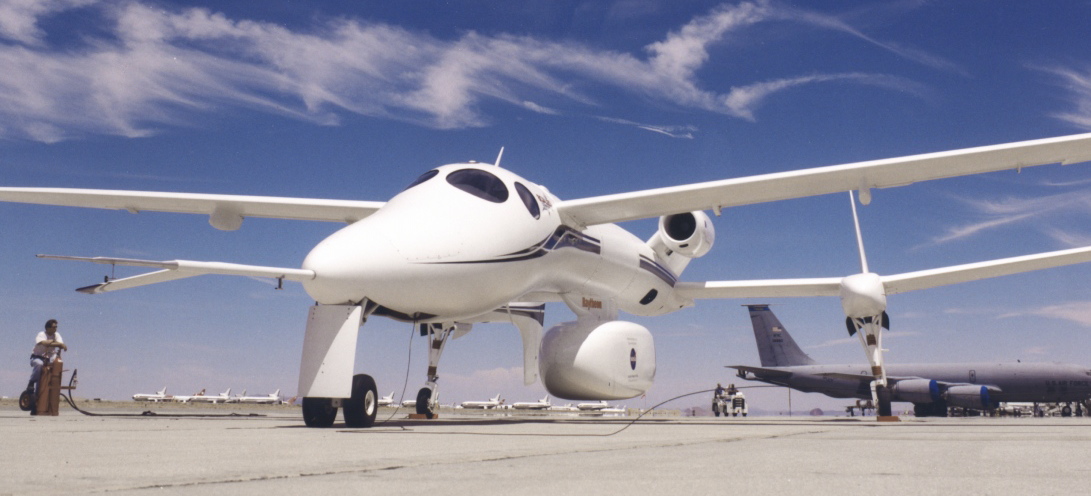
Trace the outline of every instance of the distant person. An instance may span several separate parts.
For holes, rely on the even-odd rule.
[[[45,324],[45,330],[38,333],[34,347],[31,355],[30,364],[32,368],[32,372],[27,390],[31,396],[31,414],[35,413],[37,401],[37,397],[40,387],[42,368],[54,360],[61,350],[67,351],[67,347],[64,343],[61,335],[57,333],[58,323],[57,319],[50,319]]]

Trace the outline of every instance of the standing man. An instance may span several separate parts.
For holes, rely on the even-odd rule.
[[[32,353],[30,362],[32,371],[27,391],[31,394],[31,414],[35,413],[41,377],[42,367],[53,360],[61,350],[67,351],[67,347],[64,343],[61,335],[57,333],[58,323],[56,319],[51,319],[46,322],[44,331],[38,333]]]

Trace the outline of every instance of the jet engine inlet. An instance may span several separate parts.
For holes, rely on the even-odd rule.
[[[708,253],[714,244],[715,232],[712,222],[702,210],[686,213],[664,216],[660,218],[659,227],[659,236],[664,245],[672,252],[688,258],[698,258]]]

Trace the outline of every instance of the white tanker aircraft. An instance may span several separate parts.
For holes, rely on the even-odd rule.
[[[886,295],[1091,260],[1091,247],[890,276],[869,273],[813,279],[683,282],[678,278],[690,260],[708,254],[716,236],[706,209],[718,214],[727,207],[857,190],[863,205],[870,202],[872,189],[907,185],[913,182],[1056,163],[1067,164],[1091,160],[1091,134],[1086,134],[778,173],[563,201],[544,188],[494,164],[458,163],[431,169],[386,203],[379,202],[82,189],[0,188],[0,201],[126,210],[205,214],[216,229],[237,230],[246,216],[348,223],[315,246],[298,269],[182,260],[168,261],[42,256],[159,269],[82,288],[84,293],[101,293],[205,274],[257,276],[300,282],[313,300],[305,333],[298,390],[307,426],[332,426],[340,406],[347,426],[370,427],[376,418],[376,382],[366,374],[354,374],[357,333],[368,317],[381,316],[415,323],[431,342],[426,384],[417,395],[416,410],[429,415],[437,403],[438,362],[448,338],[462,335],[478,322],[511,322],[519,329],[523,342],[525,383],[540,379],[552,396],[575,400],[618,400],[642,395],[653,383],[656,367],[652,335],[644,326],[618,319],[621,312],[639,316],[663,315],[693,305],[695,299],[761,297],[840,296],[847,318],[875,341],[869,355],[879,347],[880,322],[886,324]],[[544,303],[564,301],[577,317],[543,332]],[[613,223],[659,216],[658,230],[645,242]]]

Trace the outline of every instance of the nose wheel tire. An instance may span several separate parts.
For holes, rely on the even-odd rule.
[[[303,416],[305,423],[308,427],[312,427],[327,428],[332,426],[337,414],[337,407],[333,406],[333,400],[330,398],[317,398],[305,397],[302,404]]]
[[[416,413],[418,414],[427,415],[430,419],[434,414],[431,402],[432,390],[426,387],[419,390],[416,399]]]
[[[347,427],[360,428],[370,427],[374,424],[377,414],[377,388],[374,380],[370,375],[358,374],[353,377],[351,398],[343,402],[343,415]]]

